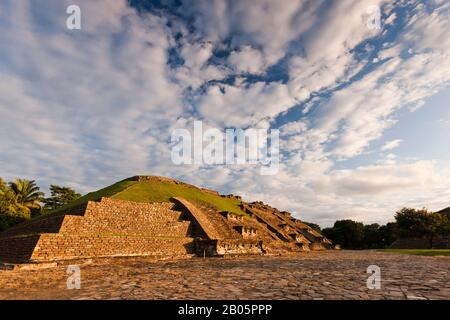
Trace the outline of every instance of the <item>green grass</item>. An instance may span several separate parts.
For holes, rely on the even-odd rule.
[[[246,214],[239,208],[240,200],[225,198],[212,194],[208,193],[196,188],[181,184],[176,184],[171,182],[154,181],[150,182],[136,182],[120,192],[112,196],[113,199],[125,200],[139,202],[170,202],[173,197],[182,197],[191,202],[202,205],[213,207],[220,211],[229,211],[242,215]]]
[[[62,211],[75,206],[80,205],[89,201],[95,201],[103,197],[111,197],[116,194],[137,183],[137,181],[121,181],[119,182],[107,187],[94,192],[89,193],[66,205],[54,210],[47,213],[46,216],[51,215],[57,214]]]
[[[139,202],[171,202],[173,197],[182,197],[196,204],[212,207],[220,211],[226,211],[233,212],[240,215],[246,215],[239,206],[241,201],[234,199],[225,198],[209,193],[205,192],[195,187],[184,184],[179,184],[169,181],[147,181],[141,182],[128,180],[124,180],[94,192],[89,193],[69,204],[55,210],[47,213],[46,216],[51,215],[55,215],[68,209],[75,206],[80,205],[89,201],[96,201],[103,197],[107,197],[115,199]]]
[[[414,255],[429,256],[450,256],[450,249],[381,249],[376,251],[397,253]]]

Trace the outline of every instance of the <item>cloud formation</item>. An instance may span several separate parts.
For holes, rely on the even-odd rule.
[[[391,154],[407,137],[386,138],[384,134],[402,120],[401,113],[429,107],[425,101],[438,92],[448,89],[450,78],[450,3],[443,1],[316,1],[309,0],[287,1],[161,1],[159,6],[148,1],[107,0],[99,2],[78,0],[82,13],[82,31],[66,30],[65,25],[67,1],[50,0],[39,6],[30,0],[18,1],[6,0],[0,4],[0,73],[0,176],[11,179],[17,176],[37,179],[43,186],[52,183],[67,184],[86,192],[135,174],[168,175],[226,192],[241,193],[248,199],[263,200],[282,209],[293,210],[298,217],[328,225],[338,218],[353,218],[368,222],[384,222],[392,218],[394,211],[403,206],[427,206],[433,209],[448,206],[450,202],[448,160],[407,158]],[[194,120],[203,120],[206,126],[248,128],[280,128],[282,159],[279,174],[268,177],[261,176],[255,166],[174,166],[170,160],[170,134],[176,128],[191,129]],[[367,28],[368,8],[379,4],[382,15],[382,29]],[[362,160],[366,154],[373,154],[370,160]]]
[[[392,140],[385,143],[383,147],[381,149],[382,151],[386,151],[394,149],[400,146],[400,145],[402,141],[401,139],[395,139],[397,140]]]

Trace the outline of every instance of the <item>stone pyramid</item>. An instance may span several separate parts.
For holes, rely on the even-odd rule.
[[[289,254],[312,250],[323,250],[332,248],[332,243],[322,235],[287,212],[282,212],[260,202],[246,203],[240,197],[232,195],[220,195],[214,191],[200,188],[168,178],[148,176],[137,176],[122,181],[117,184],[87,195],[83,197],[75,203],[57,211],[26,222],[0,233],[0,261],[11,263],[46,262],[60,260],[99,257],[128,256],[146,256],[167,257],[196,255],[203,256],[215,256],[253,254]]]

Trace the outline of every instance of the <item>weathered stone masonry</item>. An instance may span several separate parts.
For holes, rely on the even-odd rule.
[[[140,203],[106,198],[102,198],[51,216],[44,216],[12,228],[0,234],[0,261],[16,263],[49,261],[80,258],[118,256],[175,256],[195,254],[202,256],[252,254],[282,254],[330,248],[331,242],[300,221],[291,217],[289,213],[279,211],[261,203],[242,203],[242,210],[246,212],[246,216],[231,212],[219,212],[211,208],[207,208],[196,205],[182,198],[173,198],[174,203]]]
[[[100,202],[88,202],[83,215],[75,215],[67,214],[50,217],[42,218],[11,229],[0,235],[0,260],[11,262],[42,261],[86,257],[109,256],[151,255],[161,255],[165,256],[186,254],[191,252],[193,239],[188,234],[192,222],[179,220],[183,212],[173,210],[174,204],[170,203],[139,203],[102,198]]]

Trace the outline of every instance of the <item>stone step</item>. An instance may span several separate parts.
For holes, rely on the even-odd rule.
[[[87,216],[83,217],[75,216],[66,216],[58,232],[62,234],[85,233],[93,233],[102,234],[106,233],[129,234],[140,234],[170,236],[187,236],[191,223],[190,221],[178,221],[174,222],[168,221],[150,222],[137,216],[135,219],[119,219],[118,217],[96,216]]]
[[[74,215],[68,214],[52,216],[44,216],[28,221],[1,233],[0,237],[9,237],[17,235],[23,235],[47,233],[87,233],[91,232],[98,233],[102,233],[106,232],[111,233],[116,232],[136,234],[146,233],[149,234],[164,234],[164,230],[167,230],[167,235],[174,235],[181,236],[186,235],[190,226],[189,222],[180,220],[182,213],[172,209],[174,204],[168,203],[138,203],[107,199],[103,198],[100,202],[89,202],[85,207],[85,211],[80,215],[79,211]]]
[[[64,219],[64,216],[52,216],[54,217],[42,218],[38,219],[24,222],[14,227],[0,233],[0,238],[10,237],[17,235],[23,235],[41,233],[54,233],[58,232],[62,223]]]
[[[193,239],[188,237],[157,237],[141,235],[108,235],[84,234],[80,235],[68,234],[42,234],[39,239],[30,257],[30,261],[48,261],[85,258],[100,257],[133,256],[152,256],[175,255],[184,255],[192,253],[193,247]]]

